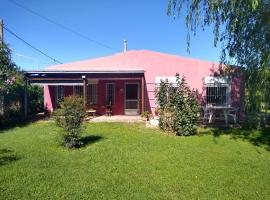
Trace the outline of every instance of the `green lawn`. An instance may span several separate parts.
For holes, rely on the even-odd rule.
[[[123,199],[239,199],[270,199],[270,170],[269,133],[265,132],[236,131],[232,130],[228,131],[210,130],[213,134],[206,134],[198,136],[184,137],[176,137],[165,135],[156,129],[147,129],[141,124],[96,123],[88,125],[84,139],[87,144],[82,148],[75,150],[67,150],[59,145],[58,130],[52,122],[38,122],[22,127],[0,131],[0,199]],[[209,133],[209,130],[203,129],[199,131]]]

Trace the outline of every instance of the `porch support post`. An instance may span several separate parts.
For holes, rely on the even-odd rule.
[[[145,108],[145,101],[144,103],[145,99],[145,86],[144,77],[142,77],[141,80],[141,113],[143,113]]]
[[[88,82],[86,78],[86,76],[82,76],[83,80],[83,93],[84,107],[86,110],[87,106],[87,82]]]
[[[24,92],[24,115],[25,119],[27,119],[28,111],[28,81],[26,77],[25,77]]]

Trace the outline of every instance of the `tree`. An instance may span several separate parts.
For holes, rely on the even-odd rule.
[[[243,67],[246,69],[246,82],[247,96],[246,107],[248,111],[255,112],[262,110],[263,105],[269,105],[269,89],[270,77],[269,73],[270,63],[270,0],[169,0],[167,13],[169,16],[173,15],[173,17],[180,16],[183,6],[185,5],[187,9],[185,13],[187,34],[187,46],[188,52],[190,45],[190,34],[193,33],[195,35],[198,28],[202,28],[203,30],[207,27],[213,27],[214,35],[214,47],[218,42],[222,44],[221,62],[227,64],[232,64],[232,60],[235,60],[235,65]]]
[[[0,49],[0,126],[4,126],[12,124],[21,122],[23,118],[23,113],[22,111],[24,95],[24,79],[23,72],[12,60],[12,52],[5,43]],[[29,93],[28,94],[28,98],[31,103],[29,107],[31,114],[42,111],[43,106],[42,95],[42,88],[35,86],[28,86]]]
[[[9,92],[15,82],[18,75],[18,69],[16,65],[12,62],[11,57],[11,51],[6,44],[2,44],[4,45],[0,48],[0,114],[3,115],[4,113],[4,98]]]
[[[19,70],[15,63],[12,62],[11,57],[11,50],[4,44],[2,48],[0,50],[0,94],[4,94],[4,93],[8,92],[8,90],[12,85],[15,81]]]

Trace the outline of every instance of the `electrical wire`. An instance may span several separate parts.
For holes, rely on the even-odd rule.
[[[64,64],[63,63],[52,57],[40,50],[29,43],[16,34],[5,26],[3,28],[8,32],[18,39],[22,41],[24,43],[40,53],[49,58],[55,62],[60,64]]]
[[[111,50],[115,52],[118,52],[118,50],[103,43],[93,39],[83,34],[82,34],[77,31],[66,26],[53,20],[38,13],[16,2],[12,0],[8,0],[8,1],[21,8],[41,18],[46,21],[51,23],[62,28],[63,29],[72,33],[80,37],[98,45]]]

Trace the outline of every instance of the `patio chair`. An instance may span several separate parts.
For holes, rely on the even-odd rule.
[[[210,122],[211,124],[213,117],[213,115],[207,107],[208,106],[204,106],[202,107],[203,109],[203,120],[207,120],[209,124]]]

